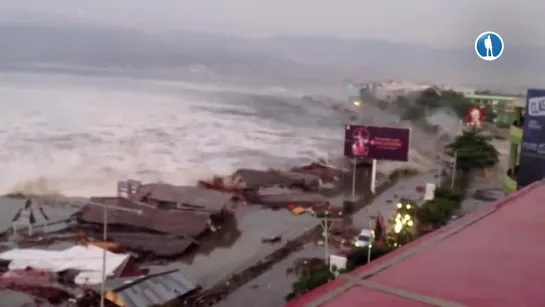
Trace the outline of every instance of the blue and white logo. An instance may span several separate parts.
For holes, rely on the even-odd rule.
[[[475,42],[475,50],[478,56],[482,59],[486,61],[493,61],[499,58],[502,54],[504,50],[504,43],[502,37],[496,33],[488,31],[480,34],[477,38]]]
[[[545,97],[533,97],[528,99],[528,115],[533,117],[536,116],[545,116]]]

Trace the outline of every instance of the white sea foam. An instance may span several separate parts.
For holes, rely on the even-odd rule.
[[[193,184],[198,180],[229,173],[239,168],[282,168],[319,159],[336,159],[342,155],[343,125],[356,117],[358,122],[377,125],[410,126],[410,123],[401,123],[396,115],[367,104],[356,110],[351,103],[341,104],[330,99],[299,99],[301,92],[275,87],[261,89],[195,84],[182,81],[149,80],[106,77],[81,77],[47,74],[0,74],[0,173],[0,194],[14,192],[49,194],[58,193],[70,196],[109,195],[114,194],[117,180],[129,178],[151,181],[159,180],[177,184]],[[432,168],[442,147],[439,135],[426,133],[413,126],[409,162],[379,163],[378,170],[386,175],[398,168],[414,168],[424,172]],[[446,134],[457,133],[459,123],[449,114],[442,111],[430,115],[429,121]]]
[[[209,177],[213,174],[225,174],[241,167],[276,167],[291,161],[324,158],[332,147],[340,148],[340,132],[317,126],[313,129],[291,126],[266,117],[259,118],[242,115],[236,112],[255,112],[251,107],[224,102],[195,92],[174,82],[168,82],[104,78],[93,78],[41,75],[1,75],[0,80],[0,112],[2,116],[0,123],[0,193],[19,191],[38,193],[61,193],[69,195],[115,194],[116,180],[132,177],[146,181],[162,180],[178,184],[193,184],[196,180]],[[309,136],[320,135],[320,139]]]

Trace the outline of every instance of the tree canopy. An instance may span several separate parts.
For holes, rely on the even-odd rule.
[[[429,88],[420,92],[413,103],[406,107],[405,111],[402,117],[407,120],[417,120],[425,117],[427,113],[432,112],[437,109],[442,108],[446,108],[450,109],[461,119],[465,118],[469,109],[478,106],[465,97],[462,93],[450,90],[439,90],[435,88]],[[492,105],[483,105],[485,113],[484,120],[488,122],[493,122],[497,114],[493,110]],[[397,99],[395,104],[402,105],[406,99]]]
[[[490,143],[493,138],[482,134],[476,130],[469,131],[464,131],[463,134],[455,138],[455,140],[446,147],[448,156],[456,156],[456,161],[457,169],[464,171],[468,171],[472,169],[480,169],[492,167],[499,162],[499,154],[495,147]]]

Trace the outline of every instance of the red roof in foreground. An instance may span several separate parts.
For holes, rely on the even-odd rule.
[[[342,275],[333,282],[320,287],[288,303],[285,307],[350,307],[371,306],[375,307],[460,306],[496,307],[509,306],[545,306],[545,182],[538,182],[493,204],[464,217],[453,223],[400,248],[348,274]]]

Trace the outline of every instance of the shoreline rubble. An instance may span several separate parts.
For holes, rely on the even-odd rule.
[[[343,178],[352,177],[350,172],[321,162],[317,162],[293,168],[287,171],[241,169],[228,176],[199,181],[197,186],[176,186],[164,183],[150,183],[144,184],[135,180],[127,180],[118,183],[118,196],[104,197],[92,197],[86,202],[80,202],[81,208],[67,223],[67,228],[54,233],[40,233],[25,237],[18,242],[21,246],[46,245],[54,241],[91,244],[112,250],[117,247],[117,252],[129,252],[134,260],[139,264],[167,261],[178,258],[185,253],[198,248],[202,240],[206,241],[210,234],[223,231],[223,227],[230,219],[234,219],[234,212],[241,206],[257,205],[275,210],[300,206],[315,209],[319,209],[333,205],[338,207],[342,204],[328,204],[329,196],[341,194],[346,187]],[[315,230],[310,230],[305,234],[287,242],[257,264],[262,270],[279,257],[290,252],[303,241],[315,235]],[[101,234],[104,209],[96,204],[101,204],[108,207],[138,210],[142,214],[112,209],[108,210],[108,237],[105,243]],[[227,290],[219,290],[217,285],[199,297],[202,302],[211,301],[205,297],[225,296],[210,294],[219,291],[225,294]],[[228,278],[238,280],[247,278],[241,276],[255,275],[255,268],[248,273],[240,272]],[[37,199],[41,197],[20,194],[15,196],[20,198]],[[358,176],[363,176],[359,170]],[[86,291],[88,297],[90,292]]]

